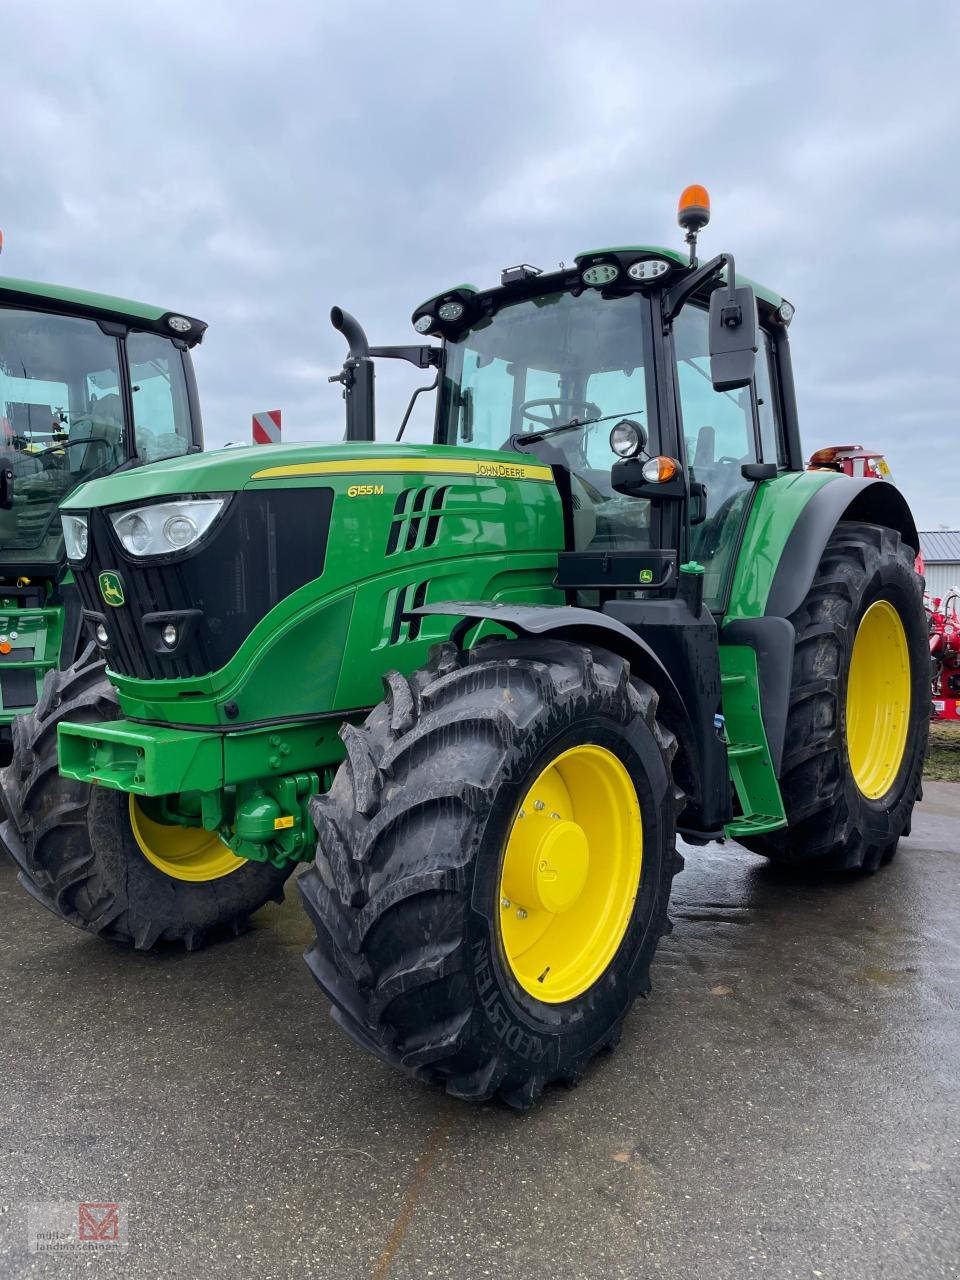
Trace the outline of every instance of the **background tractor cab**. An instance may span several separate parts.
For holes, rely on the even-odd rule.
[[[203,322],[150,306],[78,290],[0,277],[0,759],[9,752],[11,718],[35,704],[45,672],[74,662],[81,638],[81,609],[66,558],[58,505],[78,484],[121,468],[184,454],[202,447],[201,424],[190,354],[206,328]]]

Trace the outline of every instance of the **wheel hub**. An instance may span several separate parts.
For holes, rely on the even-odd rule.
[[[531,995],[550,1004],[575,998],[595,982],[610,964],[629,925],[639,885],[642,857],[642,830],[639,803],[633,781],[619,757],[597,744],[584,744],[561,753],[535,777],[514,820],[504,852],[499,888],[498,928],[506,962],[519,984]]]
[[[519,905],[528,903],[530,908],[556,913],[568,910],[579,898],[587,879],[589,864],[589,844],[583,828],[577,822],[564,819],[556,811],[545,817],[542,813],[526,814],[515,823],[515,855],[504,869],[502,885],[503,894]]]
[[[908,642],[899,613],[889,601],[882,599],[874,602],[863,615],[855,637],[848,676],[846,710],[846,739],[850,768],[858,788],[868,799],[880,799],[894,786],[905,753],[911,702],[911,678]]]

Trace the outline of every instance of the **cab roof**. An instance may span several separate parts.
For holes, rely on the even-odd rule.
[[[518,283],[496,286],[482,290],[471,284],[463,283],[433,295],[419,306],[413,313],[414,320],[446,299],[474,296],[478,301],[490,299],[497,308],[507,302],[518,301],[523,297],[552,290],[568,288],[579,283],[579,265],[527,276]],[[683,272],[688,268],[687,256],[676,249],[653,245],[634,245],[606,247],[580,252],[574,256],[573,263],[579,264],[609,255],[631,255],[664,258]],[[759,303],[775,312],[785,301],[782,295],[745,276],[738,269],[737,284],[752,286]],[[725,270],[720,277],[725,280]]]
[[[116,322],[140,329],[150,330],[183,341],[190,347],[200,342],[207,327],[206,323],[183,313],[126,299],[75,288],[0,276],[0,306],[24,306],[32,309]],[[186,321],[190,327],[185,328],[181,322]]]

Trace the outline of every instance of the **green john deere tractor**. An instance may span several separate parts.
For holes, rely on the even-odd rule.
[[[82,605],[66,558],[58,504],[85,480],[139,464],[201,448],[201,430],[189,349],[201,340],[204,323],[154,307],[71,289],[0,277],[0,765],[10,762],[12,721],[35,704],[46,673],[72,664],[91,639],[83,635]]]
[[[183,457],[85,483],[62,509],[68,556],[99,660],[49,677],[41,703],[23,725],[6,782],[6,840],[32,893],[72,924],[142,947],[177,938],[191,945],[246,918],[302,862],[298,886],[317,934],[305,958],[342,1028],[371,1052],[465,1097],[529,1105],[549,1081],[573,1081],[599,1049],[614,1044],[633,999],[644,994],[680,859],[675,845],[731,837],[776,861],[872,871],[893,856],[919,794],[930,680],[912,515],[893,485],[803,469],[787,334],[793,308],[779,295],[738,278],[730,254],[698,262],[695,237],[708,218],[705,192],[693,189],[680,204],[690,255],[642,245],[590,251],[556,272],[510,267],[497,288],[451,287],[416,309],[413,328],[436,344],[373,349],[350,315],[332,313],[351,348],[342,372],[348,429],[342,445],[294,444]],[[434,443],[374,442],[373,360],[399,356],[438,374]]]

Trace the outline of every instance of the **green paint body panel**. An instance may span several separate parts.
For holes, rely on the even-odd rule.
[[[722,702],[728,743],[728,760],[732,779],[741,807],[741,815],[726,826],[726,834],[732,838],[774,831],[787,825],[785,812],[762,721],[757,660],[754,650],[746,645],[721,645],[719,649],[721,673]]]
[[[251,487],[333,489],[329,544],[322,574],[279,601],[254,627],[223,668],[199,677],[179,680],[137,679],[111,672],[125,719],[100,726],[60,725],[61,770],[68,776],[152,797],[190,790],[209,792],[255,780],[334,767],[343,757],[339,725],[359,718],[383,697],[382,675],[393,668],[408,674],[425,663],[431,646],[449,637],[451,618],[425,618],[418,627],[402,617],[418,598],[426,603],[460,598],[562,604],[564,596],[552,586],[564,534],[561,502],[549,469],[538,463],[506,464],[501,452],[429,446],[352,445],[255,447],[186,457],[89,482],[68,499],[71,509],[135,504],[145,498],[187,493],[229,492]],[[427,538],[427,520],[396,514],[397,500],[405,488],[426,489],[425,508],[441,483],[446,489],[439,537]],[[333,468],[313,475],[262,476],[273,469],[306,466]],[[537,475],[519,479],[494,473],[506,467]],[[330,715],[330,719],[296,724],[306,713]],[[257,725],[255,721],[286,719],[294,723]],[[229,703],[237,704],[238,716],[227,716]]]
[[[470,283],[462,283],[453,286],[439,293],[433,295],[420,304],[417,308],[414,308],[414,312],[426,307],[442,298],[452,294],[461,293],[476,294],[480,291],[477,286]]]
[[[677,250],[654,245],[628,245],[624,246],[607,246],[577,253],[574,257],[574,262],[604,254],[638,253],[654,255],[661,257],[677,265],[684,267],[688,266],[688,256]]]
[[[735,567],[728,608],[724,615],[725,621],[763,616],[773,580],[787,542],[796,522],[807,503],[827,483],[845,483],[845,478],[837,473],[805,471],[783,473],[776,478],[758,485]]]
[[[504,466],[502,453],[435,446],[382,446],[298,445],[227,450],[181,458],[90,482],[70,496],[68,507],[131,505],[145,498],[180,493],[223,492],[250,487],[334,489],[330,539],[323,574],[288,596],[260,620],[221,670],[188,680],[141,680],[111,672],[125,716],[183,726],[230,728],[225,703],[236,702],[242,722],[369,707],[382,698],[381,674],[394,667],[408,672],[423,664],[432,645],[450,636],[450,619],[425,618],[417,636],[397,616],[412,607],[416,591],[425,587],[424,604],[458,598],[562,604],[563,596],[551,586],[564,536],[560,498],[553,482],[431,471],[431,463]],[[447,489],[440,536],[433,545],[425,546],[427,521],[401,517],[397,550],[386,554],[398,497],[404,488],[428,488],[427,502],[441,482]],[[383,458],[385,470],[253,479],[257,473],[287,466],[368,463]],[[382,492],[350,495],[359,481]],[[389,466],[416,465],[417,471],[389,471]],[[534,469],[550,476],[539,463]]]
[[[742,814],[726,828],[732,838],[775,830],[787,825],[782,800],[772,765],[761,714],[761,699],[755,651],[742,646],[724,644],[721,628],[719,651],[730,770]],[[787,472],[757,486],[734,571],[730,598],[724,622],[763,616],[769,593],[789,536],[805,506],[824,484],[845,481],[837,472]]]
[[[66,303],[75,306],[116,315],[122,315],[134,320],[138,319],[156,321],[168,312],[169,308],[161,308],[123,298],[110,296],[70,287],[4,277],[0,277],[0,291],[23,295],[26,303],[32,300],[34,305],[47,305],[47,309],[56,309],[58,304]]]

